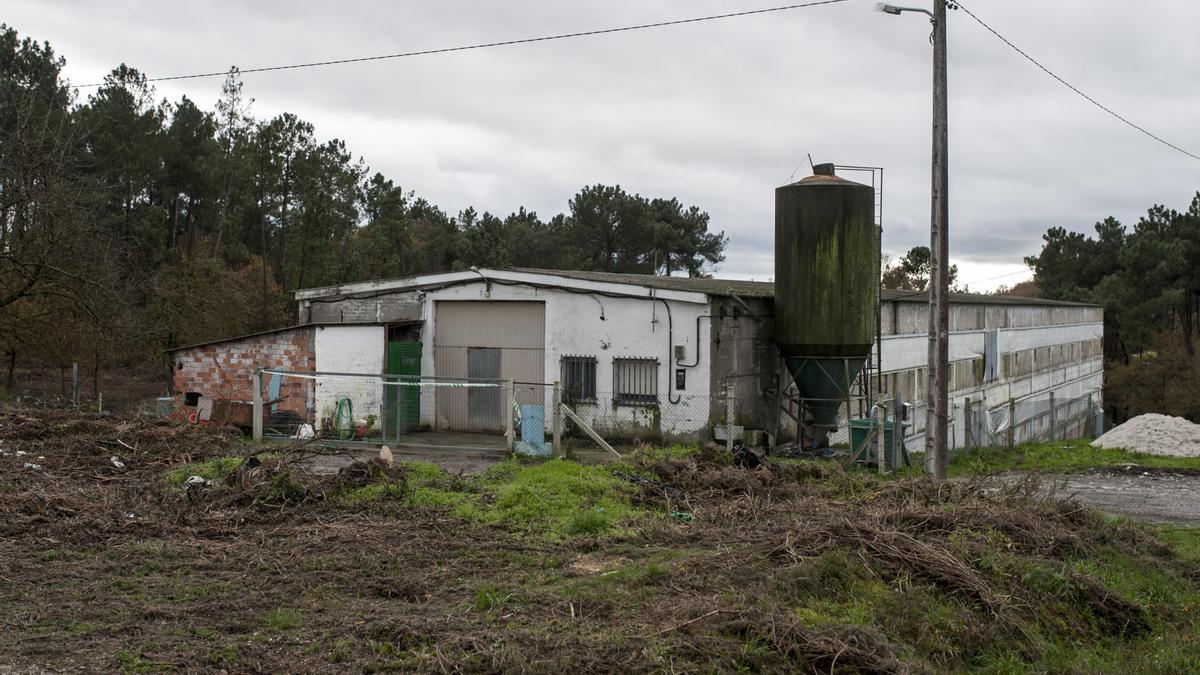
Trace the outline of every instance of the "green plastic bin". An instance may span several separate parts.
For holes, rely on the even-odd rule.
[[[850,419],[850,453],[855,453],[868,436],[877,423],[874,419],[860,419]],[[893,436],[898,424],[897,420],[887,420],[884,426],[884,444],[885,452],[890,452]],[[878,438],[873,438],[867,447],[864,453],[860,455],[859,460],[871,463],[876,463],[876,451]],[[903,449],[903,430],[901,432],[898,449]],[[909,427],[909,423],[899,422],[899,426],[902,430]]]

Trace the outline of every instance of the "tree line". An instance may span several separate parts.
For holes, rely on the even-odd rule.
[[[702,276],[724,259],[725,233],[711,231],[708,213],[673,198],[648,198],[613,185],[589,185],[569,199],[567,211],[545,219],[523,207],[505,216],[468,208],[453,215],[365,165],[340,139],[321,139],[312,124],[291,113],[258,120],[236,70],[231,70],[212,110],[185,96],[174,102],[161,99],[141,72],[122,63],[85,97],[63,77],[64,60],[46,43],[39,43],[0,23],[0,345],[8,359],[9,382],[19,358],[60,365],[76,361],[94,366],[154,364],[166,347],[285,325],[293,321],[290,294],[300,288],[486,266],[558,268]]]
[[[1095,224],[1093,236],[1052,227],[1044,235],[1040,254],[1025,258],[1035,273],[1035,281],[1041,297],[1101,304],[1105,307],[1104,353],[1106,360],[1105,401],[1118,420],[1150,411],[1182,416],[1200,423],[1200,362],[1196,358],[1196,345],[1200,321],[1200,193],[1196,194],[1185,212],[1155,205],[1133,225],[1132,231],[1112,216]]]

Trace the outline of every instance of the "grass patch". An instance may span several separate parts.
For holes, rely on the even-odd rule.
[[[1163,525],[1159,527],[1161,537],[1174,545],[1179,556],[1200,566],[1200,528],[1192,527]]]
[[[346,506],[361,506],[390,501],[405,507],[427,507],[448,509],[455,515],[466,520],[477,519],[479,515],[477,507],[479,488],[477,479],[455,476],[442,471],[437,465],[426,462],[403,462],[399,465],[404,468],[404,480],[397,482],[379,482],[343,491],[338,499]]]
[[[281,607],[267,612],[261,619],[261,623],[265,629],[275,632],[280,633],[291,631],[300,627],[304,622],[303,614],[298,610],[291,608]]]
[[[596,507],[592,509],[577,511],[569,517],[564,526],[564,531],[569,534],[591,536],[599,535],[611,527],[612,521],[602,507]]]
[[[1200,469],[1200,457],[1173,457],[1133,453],[1118,449],[1092,448],[1090,438],[1041,443],[1022,444],[1010,450],[1003,447],[957,451],[952,455],[948,470],[950,477],[1018,471],[1036,471],[1044,473],[1071,473],[1099,467],[1112,467],[1132,464],[1147,467],[1178,469]],[[913,468],[900,473],[907,475],[915,470],[919,473],[923,455],[915,452],[912,456]]]
[[[236,470],[244,461],[244,457],[226,457],[215,458],[202,462],[187,464],[167,472],[167,481],[172,484],[183,485],[190,476],[197,475],[203,478],[214,481],[221,480]]]
[[[465,477],[448,474],[435,465],[421,462],[405,462],[405,482],[375,483],[345,491],[338,498],[348,506],[360,506],[391,501],[405,507],[423,507],[444,509],[465,520],[506,526],[516,530],[557,538],[565,535],[596,536],[613,532],[639,513],[630,504],[631,489],[627,483],[613,476],[609,469],[558,459],[532,463],[511,459],[493,467],[482,476]]]
[[[376,502],[393,499],[403,499],[408,495],[404,485],[396,483],[375,483],[341,492],[340,501],[347,506],[361,506]]]
[[[142,673],[159,672],[167,669],[167,664],[158,664],[145,658],[141,655],[127,650],[121,650],[116,653],[116,658],[121,667],[122,672],[127,673]]]
[[[612,531],[618,525],[632,518],[636,512],[630,504],[628,486],[605,468],[581,465],[569,460],[555,459],[536,464],[524,464],[513,459],[498,465],[484,475],[483,490],[492,500],[481,510],[480,517],[484,522],[501,523],[517,529],[540,531],[554,535],[571,534],[597,535]]]
[[[486,583],[479,586],[476,590],[472,607],[475,611],[483,613],[494,613],[501,609],[512,597],[512,593],[504,593],[492,584]]]

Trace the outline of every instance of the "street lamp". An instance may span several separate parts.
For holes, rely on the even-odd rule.
[[[932,12],[921,8],[903,7],[882,3],[876,4],[875,9],[887,14],[898,15],[904,12],[920,12],[928,15],[933,25],[933,124],[931,198],[931,269],[929,285],[929,313],[928,382],[925,393],[926,403],[925,470],[936,480],[945,480],[948,461],[947,443],[948,419],[948,341],[949,313],[948,298],[949,286],[948,263],[948,146],[946,0],[934,0]]]
[[[922,8],[898,6],[880,2],[875,5],[874,10],[893,15],[899,15],[903,12],[907,11],[924,13],[928,15],[933,19],[933,13],[928,10]]]

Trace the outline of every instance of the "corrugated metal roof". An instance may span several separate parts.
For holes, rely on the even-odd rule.
[[[278,328],[230,337],[217,339],[191,344],[174,347],[163,350],[165,353],[169,353],[221,343],[253,338],[293,330],[307,328],[316,324],[300,324],[296,325]]]
[[[616,273],[592,271],[557,270],[526,268],[506,268],[511,271],[524,273],[549,275],[592,282],[637,285],[656,289],[703,293],[715,296],[738,296],[744,298],[774,298],[773,282],[707,278],[671,277],[631,273]],[[992,304],[1038,306],[1080,306],[1095,307],[1099,305],[1035,298],[963,293],[950,293],[951,303],[970,304]],[[914,291],[882,289],[882,299],[886,301],[907,302],[927,302],[928,296],[925,291]]]
[[[524,273],[550,275],[566,278],[601,283],[611,283],[642,286],[655,289],[700,293],[722,296],[737,295],[741,297],[773,297],[773,284],[766,282],[707,278],[671,277],[644,274],[524,268],[505,268],[510,271]]]

